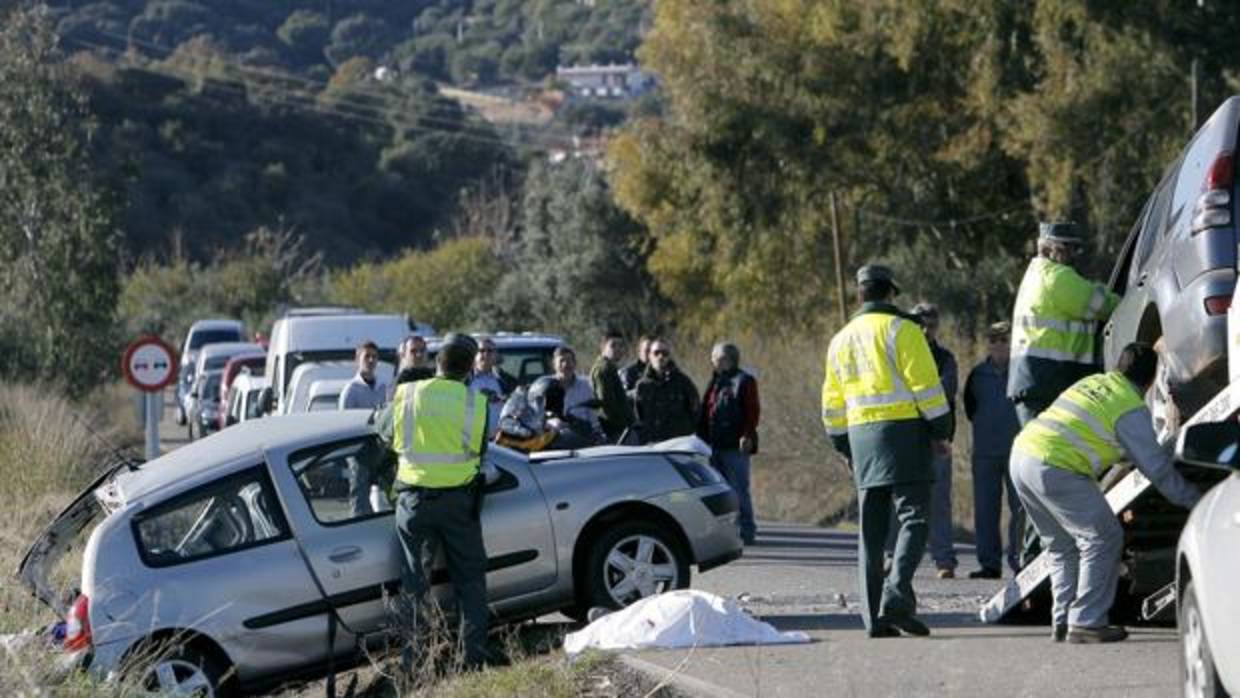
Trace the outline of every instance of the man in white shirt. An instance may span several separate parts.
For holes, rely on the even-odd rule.
[[[338,409],[373,409],[381,406],[386,403],[387,390],[386,385],[378,381],[375,373],[379,356],[378,346],[373,341],[367,341],[357,347],[356,351],[357,373],[350,382],[346,384],[339,396]]]

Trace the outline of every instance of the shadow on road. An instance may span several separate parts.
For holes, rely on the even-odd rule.
[[[781,631],[814,631],[865,630],[860,613],[827,613],[825,614],[776,614],[759,616],[764,621]],[[917,616],[933,629],[979,627],[981,624],[973,614],[959,613],[931,613]]]

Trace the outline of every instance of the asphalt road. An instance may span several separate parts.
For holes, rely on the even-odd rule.
[[[694,578],[692,587],[740,599],[749,611],[781,630],[801,630],[812,636],[811,644],[756,647],[698,648],[691,651],[650,651],[634,654],[641,662],[689,679],[686,687],[703,696],[910,696],[933,695],[990,696],[1169,696],[1178,694],[1178,640],[1173,628],[1134,628],[1129,641],[1108,645],[1052,644],[1047,626],[982,625],[975,616],[979,604],[1001,586],[999,580],[938,580],[928,562],[920,569],[915,583],[922,618],[933,628],[931,638],[867,639],[861,624],[856,586],[856,534],[805,526],[770,524],[761,527],[756,546],[747,548],[743,559]],[[961,576],[977,567],[970,548],[958,546]]]

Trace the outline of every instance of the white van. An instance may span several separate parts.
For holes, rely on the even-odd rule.
[[[325,397],[333,386],[337,400],[345,384],[353,378],[356,373],[356,366],[354,362],[338,361],[301,363],[293,371],[288,384],[286,399],[276,412],[280,414],[298,413],[326,409]],[[376,366],[375,373],[378,382],[390,386],[395,376],[395,364],[382,359]],[[336,409],[336,402],[332,402],[330,409]]]
[[[251,374],[243,371],[234,380],[229,392],[229,403],[227,409],[227,426],[263,416],[260,399],[263,388],[268,387],[265,377]]]
[[[372,340],[379,348],[379,360],[393,366],[397,364],[396,352],[403,339],[413,332],[406,316],[394,314],[333,314],[308,316],[287,315],[276,320],[273,326],[268,349],[265,373],[271,384],[277,413],[287,413],[286,401],[291,397],[290,388],[293,373],[299,365],[315,362],[353,362],[357,345]]]

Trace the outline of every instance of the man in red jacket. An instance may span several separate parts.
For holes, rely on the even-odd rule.
[[[753,376],[739,368],[740,358],[739,348],[731,342],[719,342],[712,348],[711,359],[714,370],[711,381],[706,390],[697,434],[713,448],[712,462],[738,495],[740,507],[739,527],[745,545],[754,544],[756,532],[750,489],[750,456],[758,451],[757,428],[760,416],[760,404],[757,382]]]

